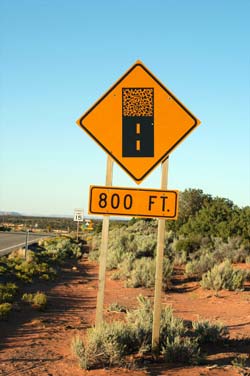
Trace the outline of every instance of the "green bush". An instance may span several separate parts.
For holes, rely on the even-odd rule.
[[[245,281],[246,276],[244,271],[238,270],[234,270],[229,260],[226,261],[218,265],[216,265],[209,271],[202,276],[201,287],[205,289],[209,289],[218,291],[222,289],[231,290],[238,290],[242,289]]]
[[[103,323],[101,327],[89,329],[87,333],[87,341],[86,345],[78,339],[73,340],[72,348],[79,359],[81,367],[85,369],[103,367],[107,366],[122,365],[123,363],[122,357],[127,353],[129,353],[130,342],[129,329],[124,322],[114,322],[110,324]]]
[[[173,244],[173,248],[175,252],[179,253],[184,252],[188,255],[198,250],[201,246],[201,241],[202,241],[201,237],[197,235],[198,236],[192,236],[184,238],[176,239]]]
[[[24,293],[22,297],[22,300],[23,302],[32,304],[33,302],[33,294],[31,293]]]
[[[129,271],[125,271],[127,272],[126,276],[127,280],[127,287],[144,287],[149,288],[154,286],[155,280],[155,260],[147,257],[143,257],[135,260],[131,264],[132,269]],[[165,289],[167,287],[171,278],[173,270],[173,266],[166,257],[164,257],[163,264],[163,285]]]
[[[200,258],[196,259],[193,260],[187,263],[185,269],[185,273],[188,277],[192,277],[194,276],[198,278],[201,278],[203,274],[209,270],[215,265],[216,261],[212,253],[207,253],[207,252],[201,254]]]
[[[138,297],[139,305],[137,309],[127,312],[125,322],[119,322],[103,323],[99,328],[92,328],[88,330],[86,339],[84,341],[78,337],[74,338],[72,344],[72,350],[77,355],[81,367],[85,369],[110,366],[121,366],[125,364],[125,356],[132,354],[142,354],[152,350],[151,345],[153,317],[152,305],[149,299],[142,296]],[[167,362],[181,361],[189,363],[198,361],[200,351],[197,339],[189,338],[183,320],[174,317],[171,308],[167,307],[162,310],[160,326],[160,349]]]
[[[46,308],[47,302],[47,298],[45,294],[41,292],[38,292],[34,295],[33,300],[33,304],[34,308],[41,310],[44,310]]]
[[[48,256],[53,260],[58,262],[62,262],[68,258],[79,258],[82,256],[82,252],[81,247],[75,239],[62,237],[60,238],[52,238],[44,241],[43,246],[45,250],[43,253],[44,256]]]
[[[47,302],[47,298],[45,294],[41,292],[38,292],[34,294],[30,293],[27,293],[23,294],[22,299],[22,301],[30,304],[36,309],[40,310],[44,310],[46,308]]]
[[[86,352],[83,340],[78,336],[75,336],[72,340],[71,347],[72,353],[76,355],[79,361],[79,364],[82,369],[87,369],[88,367],[86,356],[85,354]]]
[[[224,339],[228,334],[228,329],[221,323],[211,323],[210,321],[206,320],[200,320],[195,322],[194,323],[193,321],[192,326],[194,330],[194,333],[197,338],[199,344],[210,343],[216,343]]]
[[[12,304],[10,303],[4,303],[0,304],[0,320],[6,320],[8,318],[9,314],[10,313],[12,308]]]
[[[13,283],[9,283],[3,284],[1,282],[0,287],[0,303],[8,303],[13,302],[15,296],[18,290],[18,289],[17,285]]]
[[[186,251],[181,251],[183,252],[180,252],[176,254],[175,253],[174,261],[174,265],[179,266],[185,265],[187,262],[187,255]]]
[[[26,260],[22,257],[7,257],[1,259],[0,272],[2,274],[7,274],[11,277],[17,278],[26,283],[32,283],[35,277],[44,280],[50,280],[55,278],[60,264],[64,263],[67,258],[79,258],[82,253],[81,246],[75,241],[69,238],[53,238],[51,239],[47,239],[41,243],[36,252],[28,251]]]
[[[225,258],[229,259],[232,263],[245,262],[247,258],[250,254],[249,244],[244,244],[243,238],[238,236],[239,237],[232,237],[227,239],[227,241],[223,241],[221,238],[217,238],[213,239],[214,245],[213,244],[214,250],[214,255],[218,262],[222,262]]]
[[[165,361],[169,363],[174,363],[195,364],[199,362],[200,358],[200,352],[199,345],[196,341],[186,337],[184,338],[178,336],[171,339],[167,338],[166,343],[162,346],[162,350],[161,352],[164,357]]]
[[[125,306],[118,304],[120,303],[114,302],[116,303],[111,303],[108,308],[108,311],[113,312],[127,312],[127,310]]]

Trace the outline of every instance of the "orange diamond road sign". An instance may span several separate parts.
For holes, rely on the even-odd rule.
[[[83,129],[118,163],[138,184],[164,159],[168,156],[171,152],[200,122],[140,61],[138,61],[76,122]]]
[[[149,218],[149,217],[169,219],[173,220],[177,219],[178,209],[178,191],[172,190],[140,189],[114,187],[90,186],[89,214],[97,214],[104,215],[102,214],[121,216],[145,217]]]

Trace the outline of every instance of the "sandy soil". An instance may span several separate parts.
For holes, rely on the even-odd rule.
[[[117,368],[86,371],[80,369],[75,358],[71,352],[70,346],[72,338],[75,334],[82,334],[89,327],[94,324],[97,289],[98,269],[97,265],[84,259],[76,269],[72,264],[64,270],[59,281],[30,285],[28,292],[42,291],[46,292],[49,302],[47,310],[43,312],[36,311],[21,303],[17,306],[7,322],[0,322],[0,376],[17,376],[21,375],[30,376],[91,376],[114,375],[125,376],[160,375],[191,376],[214,375],[223,376],[246,375],[250,376],[250,369],[241,370],[232,366],[231,361],[240,354],[250,354],[250,285],[248,284],[244,292],[233,292],[223,291],[217,296],[212,292],[202,290],[197,282],[187,282],[179,268],[176,273],[171,290],[163,294],[162,302],[172,306],[176,315],[186,320],[196,320],[200,318],[222,321],[229,328],[230,340],[227,345],[220,348],[214,346],[207,349],[206,365],[181,367],[173,365],[145,363],[139,368],[130,370]],[[143,289],[125,288],[123,281],[114,281],[110,279],[110,273],[107,272],[105,302],[105,319],[119,318],[120,313],[110,313],[107,309],[110,303],[116,302],[131,308],[137,305],[136,296],[143,294],[153,298],[154,291],[150,289]]]

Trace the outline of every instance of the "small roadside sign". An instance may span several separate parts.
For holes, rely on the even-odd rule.
[[[74,212],[74,221],[79,222],[83,222],[84,217],[84,213],[83,209],[75,209]]]
[[[115,187],[92,186],[90,187],[89,210],[89,214],[93,214],[123,216],[161,218],[174,220],[177,219],[178,209],[178,191],[174,190],[139,189]]]

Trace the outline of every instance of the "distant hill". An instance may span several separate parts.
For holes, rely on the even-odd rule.
[[[4,211],[0,211],[0,215],[5,216],[21,216],[23,215],[17,212],[12,212]]]

